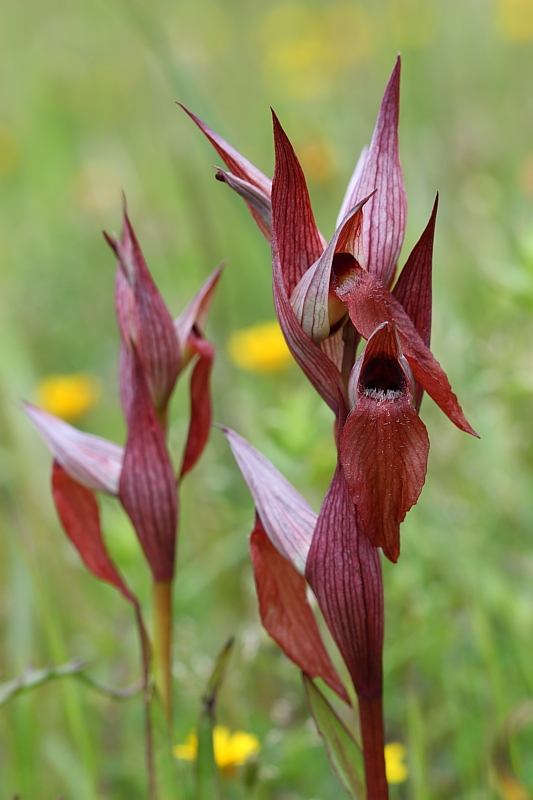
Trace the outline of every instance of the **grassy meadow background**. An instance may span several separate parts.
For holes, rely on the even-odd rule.
[[[441,192],[435,251],[433,351],[444,366],[480,441],[459,433],[427,397],[421,410],[432,441],[426,490],[403,524],[401,561],[384,565],[386,590],[385,701],[388,739],[406,744],[410,774],[406,783],[391,788],[391,800],[526,800],[532,793],[500,795],[493,776],[494,742],[506,729],[510,714],[533,698],[533,0],[292,0],[70,0],[4,0],[0,13],[0,681],[13,680],[30,664],[37,668],[77,658],[91,663],[91,676],[109,686],[128,686],[140,675],[132,612],[117,592],[90,577],[60,529],[49,494],[50,456],[18,406],[20,397],[34,401],[39,380],[54,373],[86,372],[103,382],[102,399],[76,424],[122,443],[125,435],[117,388],[118,336],[113,304],[115,261],[100,232],[120,230],[122,189],[152,273],[175,316],[219,262],[228,259],[207,330],[219,353],[214,372],[215,419],[245,434],[319,508],[334,467],[330,414],[295,366],[268,374],[241,371],[227,356],[230,332],[273,318],[269,251],[239,198],[212,178],[218,157],[174,101],[185,103],[270,176],[273,166],[269,104],[275,109],[302,159],[320,229],[329,237],[349,177],[363,144],[369,142],[383,90],[399,50],[403,58],[400,146],[410,214],[402,263],[427,221],[436,191]],[[202,691],[217,653],[232,633],[237,640],[218,710],[219,723],[257,735],[263,747],[253,776],[245,772],[225,781],[226,797],[265,800],[340,800],[345,797],[311,722],[297,670],[260,630],[246,545],[253,517],[251,500],[220,432],[215,430],[205,456],[183,485],[176,595],[175,742],[183,742],[195,725]],[[74,679],[61,679],[15,697],[0,708],[0,799],[41,800],[129,800],[145,797],[141,699],[112,700]],[[131,528],[117,503],[101,500],[108,545],[149,612],[149,577]],[[533,787],[533,725],[513,735],[511,760],[525,787]],[[177,454],[186,431],[187,385],[182,381],[173,407],[171,441]],[[245,778],[258,781],[246,796]]]

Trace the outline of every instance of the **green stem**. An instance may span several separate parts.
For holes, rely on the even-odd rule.
[[[168,723],[170,728],[172,718],[172,686],[171,663],[172,637],[172,581],[159,582],[154,580],[153,588],[154,649],[156,685],[161,695]]]
[[[137,626],[140,640],[143,680],[143,692],[145,715],[145,740],[146,758],[148,781],[148,792],[149,800],[157,800],[157,796],[156,775],[154,757],[151,712],[152,688],[150,667],[151,665],[151,651],[149,639],[144,625],[139,604],[135,602],[135,613]]]

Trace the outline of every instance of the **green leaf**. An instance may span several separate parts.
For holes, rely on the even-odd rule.
[[[224,647],[218,657],[206,688],[206,692],[202,699],[202,705],[197,728],[198,743],[197,764],[197,800],[222,800],[222,795],[219,776],[219,771],[215,758],[213,742],[213,734],[215,723],[217,698],[225,675],[234,641],[232,637]]]
[[[324,740],[329,758],[336,773],[345,788],[354,800],[363,800],[366,796],[364,785],[364,767],[361,749],[335,711],[308,675],[302,673],[303,680],[309,704],[319,732]]]

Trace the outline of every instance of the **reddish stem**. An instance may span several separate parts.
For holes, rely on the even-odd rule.
[[[366,782],[367,790],[367,800],[388,800],[388,787],[386,778],[384,750],[384,732],[382,702],[382,697],[369,698],[359,694],[358,698]]]

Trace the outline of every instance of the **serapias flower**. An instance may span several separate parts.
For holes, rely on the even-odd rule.
[[[167,660],[166,686],[161,686],[166,708],[170,715],[170,668],[171,590],[174,577],[178,513],[178,485],[200,457],[206,444],[211,424],[210,377],[215,348],[205,339],[203,329],[221,269],[212,274],[179,318],[173,320],[150,274],[124,205],[122,238],[105,236],[118,257],[115,302],[122,342],[120,369],[121,400],[127,425],[127,440],[124,448],[99,437],[82,432],[55,416],[26,403],[26,411],[54,455],[53,494],[62,524],[87,564],[97,576],[112,583],[127,594],[103,555],[95,491],[102,491],[119,498],[133,525],[153,577],[154,608],[164,622],[155,626],[165,653],[157,655],[160,661]],[[179,374],[191,360],[195,361],[190,380],[191,403],[189,428],[177,477],[166,442],[168,404]]]
[[[277,321],[258,323],[250,327],[233,332],[229,338],[227,348],[230,359],[240,368],[251,372],[266,373],[278,371],[287,367],[292,362],[292,356],[288,348],[279,324]]]
[[[226,433],[256,503],[256,523],[250,543],[263,625],[289,656],[311,677],[321,677],[345,700],[347,695],[323,648],[315,649],[316,632],[309,620],[303,575],[312,589],[330,631],[345,662],[358,695],[368,796],[380,800],[386,797],[382,701],[383,592],[378,547],[394,562],[400,554],[399,525],[420,494],[426,475],[429,439],[418,414],[425,390],[459,429],[474,435],[444,372],[430,351],[432,256],[437,200],[426,227],[395,282],[396,271],[405,231],[407,206],[398,146],[400,63],[399,57],[383,96],[370,146],[363,150],[346,191],[333,237],[327,242],[316,226],[304,174],[294,149],[274,113],[275,170],[272,183],[203,122],[188,112],[216,149],[230,171],[219,170],[216,175],[245,199],[261,232],[271,243],[275,311],[290,351],[316,390],[334,412],[338,464],[318,517],[312,520],[304,502],[268,462],[233,433]],[[368,342],[357,358],[361,337]]]
[[[385,406],[366,394],[357,412],[349,390],[360,338],[370,339],[384,323],[397,341],[401,370],[413,376],[401,385],[405,408],[411,403],[418,412],[424,389],[460,429],[476,435],[466,420],[446,376],[429,349],[431,321],[431,271],[436,202],[428,224],[391,291],[405,229],[406,203],[398,146],[400,62],[399,58],[387,86],[370,146],[363,151],[352,176],[340,210],[337,230],[328,244],[316,227],[303,172],[290,142],[274,114],[276,164],[273,183],[198,118],[188,112],[219,153],[230,171],[216,173],[245,199],[262,233],[272,242],[274,300],[281,329],[294,358],[337,417],[339,436],[349,415],[350,423],[339,444],[343,468],[354,465],[353,451],[362,448],[354,439],[362,407],[372,406],[380,414],[374,413],[366,420],[375,430],[363,460],[359,460],[358,480],[348,482],[352,498],[369,525],[362,496],[372,497],[373,515],[388,520],[388,556],[396,561],[399,551],[398,523],[418,496],[424,478],[427,444],[420,450],[416,474],[405,466],[399,449],[389,439],[389,474],[395,474],[396,489],[391,495],[387,489],[385,454],[372,449],[379,443],[379,427],[385,432],[385,409],[399,408],[397,404]],[[378,534],[374,525],[371,540],[383,544],[385,533]],[[412,415],[411,438],[421,440],[412,433],[417,425]],[[403,430],[398,420],[396,430]]]
[[[102,387],[100,381],[94,376],[83,373],[74,373],[72,374],[52,374],[45,377],[38,384],[35,392],[37,404],[46,411],[66,420],[73,420],[82,416],[93,408],[101,397]]]
[[[235,772],[236,768],[243,765],[251,758],[257,755],[261,749],[260,743],[255,735],[242,731],[236,731],[232,733],[226,726],[216,725],[213,731],[213,745],[215,761],[217,765],[225,774],[230,775]],[[198,738],[196,733],[191,733],[184,744],[174,746],[173,751],[175,758],[191,761],[196,760],[198,752]]]

